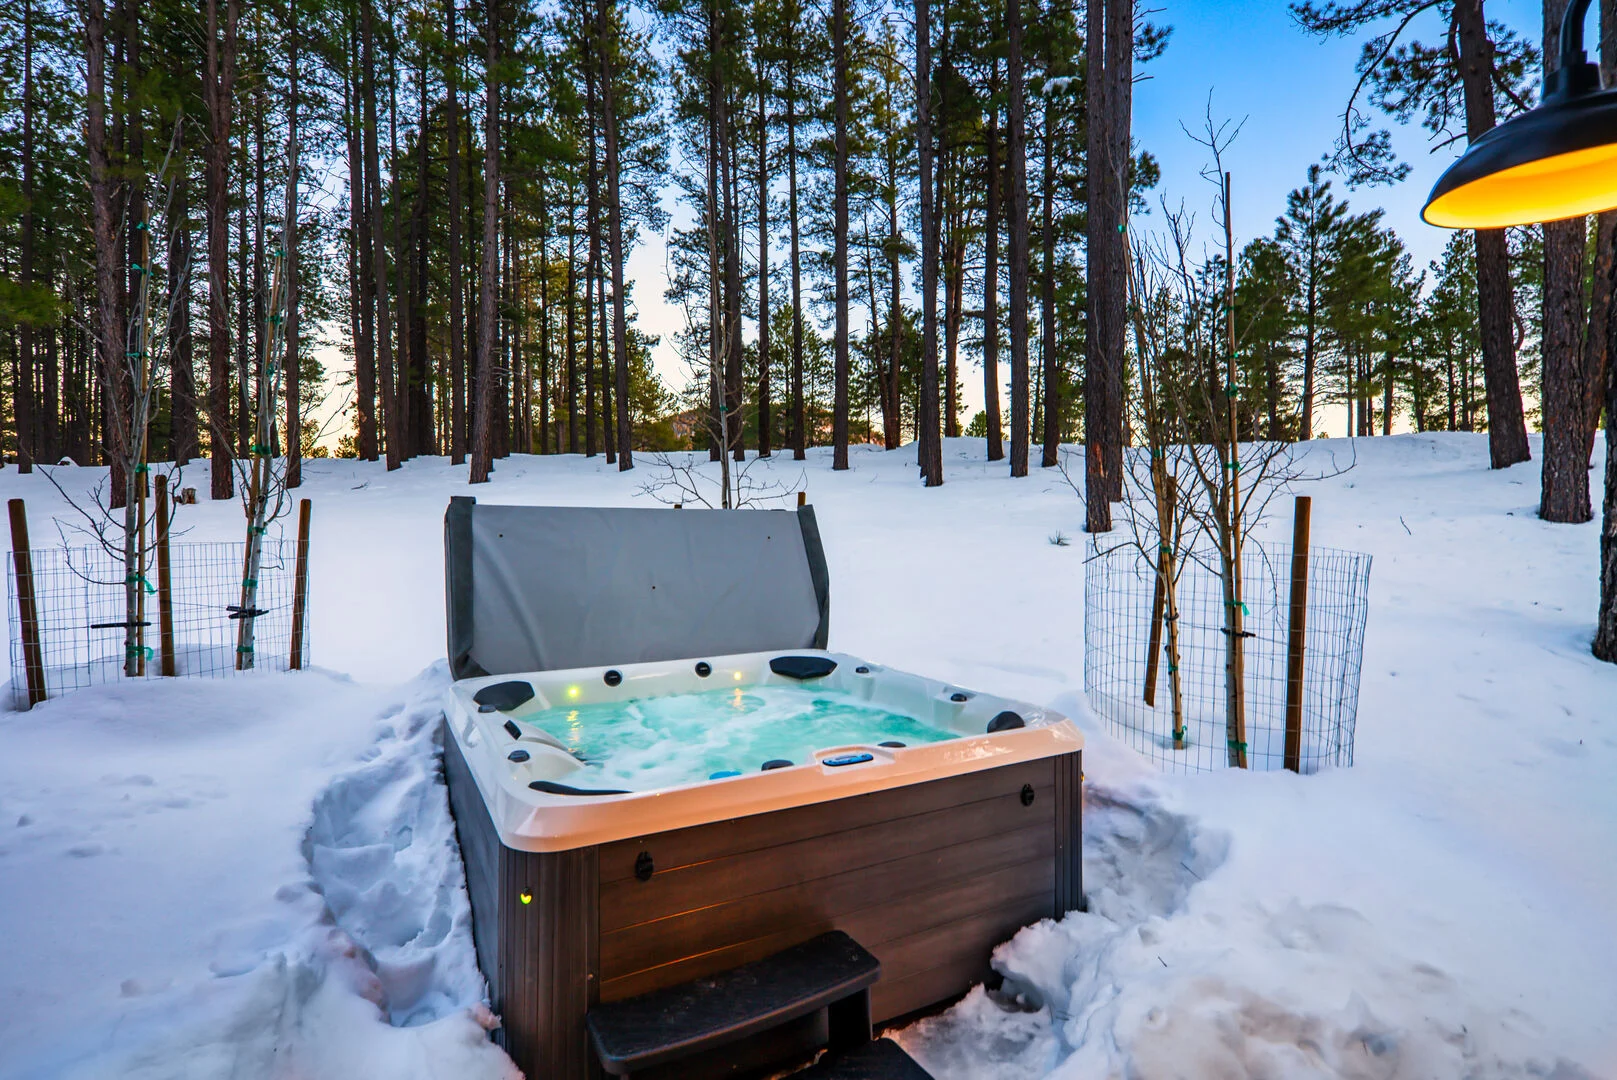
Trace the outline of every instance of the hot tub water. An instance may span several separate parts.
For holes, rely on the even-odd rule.
[[[518,718],[557,739],[587,764],[566,781],[577,786],[648,791],[715,778],[715,774],[757,773],[766,761],[786,760],[798,765],[811,761],[816,751],[832,747],[893,741],[913,746],[956,738],[957,733],[870,705],[842,692],[826,689],[751,686],[541,710]]]

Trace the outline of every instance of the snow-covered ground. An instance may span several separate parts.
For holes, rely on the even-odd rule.
[[[1359,439],[1353,471],[1314,487],[1314,542],[1375,555],[1355,767],[1322,774],[1160,776],[1108,736],[1082,705],[1083,508],[1054,470],[1013,482],[969,440],[946,443],[946,486],[928,491],[915,482],[912,451],[854,450],[851,471],[834,475],[826,452],[768,467],[786,485],[807,484],[831,562],[833,647],[983,690],[1054,705],[1087,730],[1086,874],[1092,912],[1026,929],[996,956],[1008,982],[898,1036],[942,1080],[961,1077],[1617,1077],[1617,669],[1590,658],[1597,528],[1540,523],[1536,464],[1490,473],[1484,435]],[[441,516],[448,495],[466,492],[465,471],[433,458],[388,475],[380,465],[313,460],[304,492],[315,500],[312,582],[314,673],[99,687],[0,718],[0,1077],[505,1077],[514,1070],[491,1044],[433,737],[443,649]],[[622,476],[600,459],[522,457],[500,463],[484,501],[622,504],[638,502],[649,467]],[[53,536],[47,517],[69,512],[46,479],[0,472],[0,497],[26,497],[37,544]],[[190,539],[237,539],[243,522],[234,503],[184,507]],[[98,471],[61,469],[68,490],[92,486]],[[205,468],[191,467],[184,482],[207,491]]]

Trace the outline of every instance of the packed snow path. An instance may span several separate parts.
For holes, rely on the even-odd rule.
[[[1617,1077],[1617,669],[1590,658],[1597,528],[1539,522],[1537,464],[1487,471],[1485,435],[1358,439],[1355,469],[1314,487],[1314,542],[1375,555],[1355,768],[1319,775],[1159,776],[1107,737],[1082,706],[1083,508],[1055,470],[1012,481],[969,440],[946,442],[946,486],[928,492],[916,483],[912,452],[855,448],[849,473],[832,474],[828,452],[768,466],[789,487],[802,479],[819,514],[833,581],[833,642],[841,649],[985,690],[1047,703],[1076,717],[1087,732],[1086,874],[1092,912],[1027,929],[996,955],[1006,982],[899,1036],[940,1077]],[[379,464],[311,460],[303,493],[314,499],[313,646],[318,673],[94,688],[0,720],[0,1077],[504,1077],[511,1066],[487,1041],[459,866],[436,762],[435,698],[442,681],[441,515],[448,495],[466,493],[465,470],[431,458],[388,475]],[[653,462],[622,476],[599,459],[522,457],[500,462],[484,501],[634,504]],[[0,496],[27,498],[37,544],[70,514],[47,480],[4,470]],[[234,502],[182,508],[189,539],[238,539],[243,520]],[[61,469],[68,490],[93,487],[102,471]],[[206,490],[206,468],[190,467],[184,483]],[[1329,439],[1311,449],[1343,455],[1349,443]]]

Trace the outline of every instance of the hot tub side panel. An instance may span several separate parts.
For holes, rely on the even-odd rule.
[[[472,907],[472,930],[479,966],[488,982],[491,1008],[503,1019],[495,1038],[525,1075],[579,1080],[600,1075],[588,1046],[583,1017],[595,1000],[597,884],[597,847],[591,846],[555,853],[535,853],[512,850],[501,843],[482,796],[452,733],[444,731],[444,769]]]
[[[1023,926],[1077,906],[1081,890],[1078,814],[1079,754],[1073,753],[864,795],[601,845],[599,857],[599,994],[602,1002],[625,998],[746,963],[834,928],[851,934],[883,962],[883,978],[873,989],[873,1019],[887,1020],[959,994],[988,975],[991,950]],[[655,872],[643,881],[635,873],[642,854],[649,855]]]
[[[991,949],[1029,923],[1079,907],[1081,902],[1081,757],[1077,753],[975,772],[895,789],[551,854],[515,851],[502,845],[452,735],[445,732],[445,767],[467,871],[479,963],[489,981],[492,1006],[504,1021],[498,1039],[526,1074],[578,1080],[601,1076],[588,1046],[583,1017],[592,1003],[630,997],[756,960],[833,928],[848,932],[882,960],[884,977],[872,990],[873,1019],[879,1022],[950,999],[989,976]]]

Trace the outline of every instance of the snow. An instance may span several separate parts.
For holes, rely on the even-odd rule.
[[[1056,708],[1085,726],[1087,913],[1029,927],[995,954],[1005,982],[897,1035],[937,1077],[1617,1077],[1617,670],[1588,656],[1595,604],[1597,526],[1548,525],[1536,519],[1537,464],[1488,471],[1485,435],[1426,435],[1358,440],[1356,469],[1314,487],[1314,542],[1375,556],[1354,768],[1317,774],[1162,776],[1107,734],[1082,704],[1083,507],[1055,470],[1012,481],[969,440],[946,442],[946,486],[928,491],[916,482],[913,452],[855,448],[850,472],[833,474],[828,452],[771,467],[785,484],[805,476],[830,560],[834,647],[899,668]],[[465,493],[465,468],[426,458],[389,475],[376,463],[308,461],[304,493],[314,499],[312,673],[97,687],[0,719],[0,1077],[504,1077],[515,1072],[489,1042],[457,852],[436,762],[436,697],[443,683],[441,514],[450,493]],[[523,457],[500,462],[484,501],[631,505],[653,464],[622,475],[600,459]],[[27,498],[36,538],[69,512],[46,480],[3,471],[0,496]],[[190,539],[236,539],[243,523],[235,503],[184,507]],[[88,489],[99,471],[62,468],[57,478]],[[191,467],[184,482],[206,491],[205,468]]]

